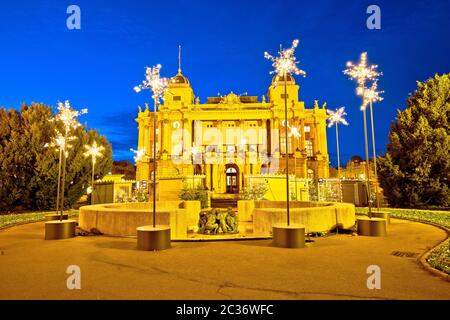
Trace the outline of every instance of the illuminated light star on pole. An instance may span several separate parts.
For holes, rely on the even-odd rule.
[[[164,94],[167,88],[168,84],[168,79],[160,76],[160,73],[162,66],[159,64],[152,68],[148,67],[146,69],[145,80],[139,85],[134,87],[135,92],[139,93],[143,90],[148,90],[152,91],[153,95],[152,96],[156,103],[158,103],[164,99]]]
[[[335,110],[336,111],[331,110],[327,110],[328,118],[328,128],[331,128],[334,124],[336,128],[336,142],[337,150],[338,172],[338,177],[340,193],[340,200],[342,203],[342,188],[341,184],[340,163],[340,157],[339,138],[339,134],[338,125],[341,124],[345,125],[349,125],[345,118],[343,117],[347,115],[345,111],[345,107],[342,107]]]
[[[95,140],[92,145],[85,145],[86,152],[84,154],[85,157],[89,157],[89,155],[92,159],[92,165],[91,186],[91,204],[93,204],[94,183],[94,179],[95,167],[97,159],[98,158],[103,156],[102,152],[105,150],[104,146],[100,145],[100,147]]]
[[[136,155],[133,158],[136,164],[137,164],[137,162],[143,161],[142,160],[145,155],[145,151],[143,149],[137,150],[135,150],[131,148],[130,147],[130,151],[134,153]]]
[[[295,193],[296,197],[295,200],[298,201],[298,194],[296,168],[296,160],[297,158],[296,153],[298,149],[294,151],[294,169],[295,187]],[[289,129],[291,129],[289,133],[289,137],[295,137],[293,138],[298,139],[302,136],[301,135],[298,128],[296,127],[292,127]]]
[[[365,88],[364,90],[359,88],[358,87],[357,94],[360,95],[364,95],[363,99],[363,103],[361,107],[361,111],[365,111],[363,110],[367,108],[368,104],[372,110],[372,105],[374,102],[378,102],[384,100],[382,99],[384,98],[379,95],[385,92],[383,91],[377,91],[378,87],[377,81],[373,81],[373,82],[370,88]]]
[[[367,52],[363,52],[360,57],[359,63],[355,65],[351,61],[347,62],[347,69],[342,72],[349,76],[350,80],[356,80],[360,88],[364,88],[366,81],[372,81],[376,79],[382,74],[376,70],[379,67],[376,65],[368,65],[367,58]]]
[[[343,70],[344,74],[348,75],[350,80],[356,80],[358,85],[357,90],[357,94],[362,96],[362,103],[361,107],[365,105],[365,99],[366,81],[376,81],[381,74],[381,73],[376,70],[378,66],[376,65],[369,65],[367,61],[367,52],[363,52],[360,57],[359,63],[355,65],[351,62],[347,62],[347,69]],[[368,197],[369,214],[369,218],[372,218],[370,182],[369,161],[368,140],[367,135],[366,107],[361,108],[363,112],[364,132],[365,147],[366,165],[366,185]]]
[[[153,199],[153,228],[156,228],[156,127],[157,107],[163,99],[167,89],[168,83],[168,78],[161,77],[160,73],[162,66],[159,64],[152,68],[147,67],[146,70],[145,80],[139,85],[133,88],[138,93],[144,90],[148,90],[152,92],[152,96],[154,100],[153,132]]]
[[[63,133],[68,134],[73,129],[75,129],[82,125],[78,122],[78,118],[80,115],[88,113],[88,109],[83,109],[79,111],[72,109],[68,100],[63,103],[58,101],[58,112],[55,117],[50,120],[55,121],[60,121],[63,123],[65,132]]]
[[[239,147],[238,156],[241,161],[243,157],[244,166],[243,170],[244,172],[244,176],[248,175],[247,174],[247,154],[246,156],[247,149],[246,147],[248,142],[247,139],[243,138],[242,137],[239,143]],[[244,182],[244,187],[246,187],[245,180]]]
[[[269,73],[272,74],[276,74],[282,77],[289,74],[293,74],[306,76],[306,72],[298,68],[297,65],[299,63],[296,59],[295,54],[295,50],[299,44],[299,40],[295,39],[292,44],[292,47],[287,49],[281,50],[279,52],[279,57],[274,57],[267,52],[264,53],[264,57],[269,60],[270,60],[274,63],[272,65],[275,69]]]
[[[374,174],[376,183],[375,184],[375,193],[376,197],[377,211],[381,210],[380,209],[380,205],[378,189],[377,161],[374,126],[373,107],[373,103],[382,101],[384,99],[379,95],[385,92],[383,91],[378,91],[378,87],[377,80],[372,83],[371,87],[357,93],[364,94],[363,101],[363,105],[361,106],[361,110],[365,110],[369,104],[370,110],[371,128],[373,153],[374,165]]]
[[[193,144],[191,150],[192,157],[193,171],[192,184],[193,182],[193,189],[195,189],[195,173],[196,161],[196,157],[199,152],[199,148],[194,145],[196,144]]]
[[[54,117],[49,120],[63,123],[64,132],[61,136],[60,141],[65,141],[62,145],[62,152],[65,156],[63,157],[62,174],[61,196],[60,213],[60,221],[62,221],[64,208],[64,194],[65,184],[66,162],[66,158],[68,157],[67,150],[67,143],[69,140],[69,135],[71,131],[81,126],[81,125],[78,121],[78,117],[83,114],[87,114],[88,110],[83,108],[80,112],[72,108],[69,101],[67,100],[63,103],[58,101],[58,112],[55,117]],[[75,137],[72,138],[75,139]]]
[[[56,131],[57,135],[53,138],[51,142],[44,145],[44,148],[55,148],[59,151],[58,170],[57,194],[56,205],[56,213],[60,212],[59,211],[60,190],[61,174],[62,159],[63,151],[67,142],[75,139],[75,137],[69,137],[66,142],[66,140],[62,134],[57,130]],[[67,149],[68,148],[72,147],[69,145],[67,145]],[[65,152],[65,156],[67,157],[67,152]]]
[[[274,57],[267,52],[264,53],[264,57],[272,62],[272,65],[275,69],[269,73],[273,74],[277,74],[277,79],[284,78],[284,89],[285,111],[285,124],[288,125],[287,91],[287,76],[292,74],[306,76],[306,72],[302,70],[297,67],[298,62],[295,56],[295,50],[299,44],[299,40],[295,39],[292,43],[292,47],[284,50],[280,48],[279,55],[276,57]],[[290,207],[289,202],[290,198],[289,189],[289,168],[288,139],[288,131],[286,127],[285,132],[285,151],[286,173],[286,196],[287,218],[287,225],[290,226]]]

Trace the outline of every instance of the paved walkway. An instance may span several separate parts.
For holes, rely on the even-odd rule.
[[[450,299],[450,283],[429,273],[420,267],[416,259],[391,255],[395,250],[420,254],[445,238],[446,233],[440,229],[432,226],[394,219],[387,238],[376,238],[342,235],[317,238],[304,249],[292,250],[271,247],[270,240],[226,242],[174,243],[172,249],[160,252],[140,252],[135,249],[136,240],[131,238],[85,237],[56,241],[44,241],[44,223],[24,225],[0,231],[0,299]],[[66,286],[66,268],[70,265],[78,265],[81,269],[81,290],[68,290]],[[379,265],[382,273],[381,290],[369,290],[366,286],[367,275],[366,270],[369,265]]]

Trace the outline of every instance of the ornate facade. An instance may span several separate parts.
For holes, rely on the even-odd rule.
[[[179,70],[178,74],[170,80],[164,103],[160,105],[156,115],[157,163],[157,178],[162,179],[180,179],[187,183],[191,181],[201,182],[209,190],[219,194],[240,192],[245,185],[246,177],[268,174],[278,174],[285,173],[285,132],[286,128],[284,110],[285,98],[288,104],[288,134],[289,171],[299,178],[329,178],[329,160],[327,148],[325,103],[321,108],[316,101],[314,107],[308,109],[298,97],[299,87],[290,75],[287,79],[287,97],[284,92],[285,79],[274,77],[265,97],[241,96],[231,93],[226,96],[209,97],[205,103],[200,103],[200,99],[196,97],[189,81]],[[151,176],[153,154],[153,122],[154,112],[149,110],[148,104],[143,112],[140,107],[137,121],[139,125],[138,147],[145,155],[137,163],[137,181],[149,181]]]

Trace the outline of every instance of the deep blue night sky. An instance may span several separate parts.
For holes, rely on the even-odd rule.
[[[68,98],[76,109],[88,108],[90,113],[79,118],[89,127],[96,128],[112,142],[115,160],[132,159],[133,155],[128,149],[137,147],[137,106],[151,99],[148,92],[137,94],[131,89],[143,79],[144,68],[161,62],[163,76],[174,76],[177,70],[177,45],[183,45],[183,72],[190,80],[195,93],[204,102],[208,96],[233,92],[260,96],[266,94],[271,78],[271,63],[263,58],[264,50],[275,54],[280,43],[287,48],[295,37],[301,40],[297,53],[301,68],[309,74],[306,78],[297,78],[300,87],[300,98],[311,108],[315,99],[320,103],[327,101],[329,109],[346,105],[350,127],[341,128],[341,155],[345,163],[353,154],[363,155],[362,115],[359,110],[360,98],[355,95],[355,84],[342,73],[347,60],[357,61],[361,52],[368,51],[370,63],[378,64],[384,75],[379,82],[380,89],[385,91],[385,100],[375,105],[376,137],[378,155],[384,152],[390,124],[395,118],[396,110],[405,108],[406,97],[416,89],[416,80],[422,81],[436,74],[450,71],[450,2],[446,0],[429,2],[421,1],[245,1],[241,0],[213,1],[135,1],[131,0],[97,1],[2,1],[0,5],[0,106],[18,108],[24,102],[42,102],[53,105]],[[370,30],[366,28],[366,9],[371,3],[381,6],[382,30]],[[81,7],[81,30],[68,30],[66,26],[66,9],[71,3]],[[328,145],[332,163],[336,162],[334,127],[328,130]]]

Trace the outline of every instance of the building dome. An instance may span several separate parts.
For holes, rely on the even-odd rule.
[[[360,156],[356,155],[352,157],[350,161],[353,162],[359,163],[364,161],[363,160]]]
[[[190,83],[188,79],[183,75],[180,73],[179,72],[176,76],[172,77],[169,81],[169,85],[172,84],[185,84],[190,85]]]
[[[283,83],[285,81],[285,77],[283,76],[276,75],[272,80],[272,84],[279,83]],[[287,82],[293,84],[295,84],[295,81],[293,76],[289,74],[287,76]]]

